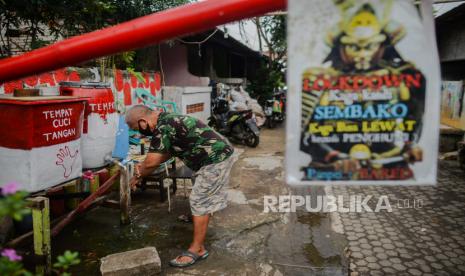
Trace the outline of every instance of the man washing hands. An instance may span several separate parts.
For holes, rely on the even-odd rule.
[[[136,105],[129,110],[126,115],[126,122],[130,128],[152,138],[148,154],[145,160],[135,168],[135,175],[130,181],[131,189],[135,190],[141,179],[148,176],[162,163],[172,157],[178,157],[190,168],[195,172],[195,181],[189,199],[194,224],[193,240],[189,248],[174,259],[170,261],[170,265],[177,267],[185,267],[190,266],[201,260],[206,259],[209,253],[205,248],[204,243],[207,231],[210,215],[215,212],[224,209],[227,205],[226,187],[233,162],[232,156],[234,149],[225,138],[199,120],[190,116],[180,115],[158,111],[154,111],[144,105]]]

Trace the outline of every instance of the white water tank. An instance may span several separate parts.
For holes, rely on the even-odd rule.
[[[81,141],[81,145],[83,164],[83,169],[89,169],[102,167],[106,165],[112,154],[116,141],[116,135],[118,128],[118,123],[119,119],[115,107],[114,97],[109,84],[103,83],[98,83],[62,82],[60,85],[60,94],[64,96],[74,96],[89,97],[88,103],[86,107],[85,117]]]

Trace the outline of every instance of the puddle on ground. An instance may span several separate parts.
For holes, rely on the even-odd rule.
[[[306,243],[303,248],[305,253],[306,257],[312,265],[319,268],[326,267],[335,267],[340,266],[341,260],[340,256],[338,255],[331,256],[326,258],[323,257],[313,243]]]
[[[158,193],[146,190],[145,194],[135,195],[133,199],[133,212],[131,225],[121,227],[118,222],[119,218],[119,211],[105,208],[97,208],[76,221],[62,232],[53,242],[53,254],[60,254],[66,250],[79,251],[83,265],[71,270],[74,275],[99,275],[100,258],[110,254],[150,246],[155,246],[159,252],[162,262],[162,268],[164,272],[170,271],[167,265],[168,261],[182,250],[186,249],[191,240],[192,225],[176,221],[178,216],[188,212],[188,201],[182,197],[173,200],[173,211],[168,214],[167,205],[158,203]],[[299,213],[289,215],[289,222],[285,224],[280,221],[260,227],[256,233],[245,239],[246,244],[253,242],[253,237],[262,235],[261,242],[249,247],[261,247],[245,260],[237,256],[235,260],[239,262],[268,263],[285,275],[344,275],[342,261],[338,258],[342,251],[339,247],[335,246],[332,239],[322,233],[327,233],[328,218],[327,214]],[[230,258],[221,258],[222,255],[231,253],[222,248],[216,248],[212,246],[222,235],[218,229],[213,228],[208,232],[207,247],[220,256],[213,264],[206,264],[205,267],[228,267],[231,262]]]
[[[320,226],[321,222],[322,219],[327,218],[327,215],[322,213],[305,213],[297,216],[297,219],[300,223],[309,225],[310,226]]]
[[[189,213],[188,200],[181,198],[172,202],[172,212],[169,214],[167,203],[162,204],[158,203],[158,193],[153,191],[146,191],[145,194],[133,195],[132,216],[132,224],[125,226],[119,226],[119,211],[105,208],[94,209],[65,228],[53,241],[52,247],[54,255],[59,255],[66,250],[79,251],[82,263],[84,264],[70,270],[75,275],[99,275],[100,258],[115,253],[151,246],[156,246],[164,265],[178,253],[186,249],[191,241],[192,225],[177,221],[177,217],[182,214]],[[210,232],[206,239],[212,238]]]
[[[280,271],[285,275],[347,275],[347,271],[341,256],[344,247],[327,234],[328,232],[329,218],[326,214],[297,212],[297,214],[291,214],[288,223],[275,229],[268,240],[267,247],[268,258],[276,265],[280,267]]]

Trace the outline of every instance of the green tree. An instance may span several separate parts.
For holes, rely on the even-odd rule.
[[[267,49],[267,54],[265,59],[261,61],[259,69],[257,71],[256,78],[252,80],[250,88],[254,97],[259,99],[262,104],[268,99],[272,97],[274,91],[285,86],[285,76],[287,56],[286,27],[286,17],[282,15],[278,15],[276,16],[267,16],[254,19],[257,29],[261,51],[265,52],[263,49],[265,45]]]
[[[23,217],[31,212],[27,206],[30,204],[26,201],[26,197],[29,195],[27,192],[19,190],[20,184],[15,182],[11,182],[1,185],[0,192],[0,221],[2,221],[4,217],[10,217],[17,221],[21,221]],[[25,269],[21,262],[23,257],[17,254],[16,250],[9,248],[3,248],[0,244],[0,275],[19,276],[30,276],[34,275]],[[80,261],[78,252],[72,252],[68,250],[64,252],[64,254],[57,257],[57,261],[54,265],[54,275],[69,276],[72,275],[67,272],[71,266],[79,265]]]
[[[286,17],[283,15],[278,15],[274,16],[266,16],[259,18],[255,18],[254,23],[256,24],[260,42],[260,45],[266,44],[268,50],[269,56],[272,61],[283,62],[285,61],[287,48],[286,33]]]
[[[191,2],[191,0],[77,0],[0,0],[0,26],[2,30],[0,37],[1,57],[11,56],[14,48],[24,51],[38,48],[61,39],[110,26],[152,13],[183,4]],[[14,39],[21,36],[22,40]]]

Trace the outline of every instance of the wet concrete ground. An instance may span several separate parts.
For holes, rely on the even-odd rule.
[[[168,213],[168,203],[159,203],[158,192],[150,191],[133,194],[133,220],[131,226],[119,227],[119,211],[101,208],[94,210],[68,228],[54,241],[53,250],[59,254],[65,249],[80,251],[84,263],[74,271],[75,275],[98,275],[99,259],[109,254],[154,245],[161,256],[164,275],[373,275],[465,275],[465,174],[455,162],[441,160],[437,187],[323,187],[290,190],[283,182],[284,128],[271,130],[263,129],[259,147],[255,149],[237,147],[241,154],[231,173],[229,196],[230,207],[214,215],[207,238],[207,247],[212,254],[207,260],[187,269],[176,269],[168,267],[168,261],[190,245],[192,225],[176,221],[176,217],[189,211],[188,203],[189,183],[186,192],[181,184],[174,199],[172,212]],[[263,213],[263,195],[286,195],[290,193],[315,197],[319,195],[342,195],[346,198],[352,195],[372,195],[374,204],[380,196],[388,196],[393,212],[367,213],[312,213],[301,211],[289,214]]]
[[[95,209],[71,225],[54,241],[53,248],[57,254],[68,248],[80,252],[83,264],[72,272],[76,275],[98,275],[99,259],[110,254],[154,245],[161,256],[163,275],[347,275],[348,267],[343,254],[346,243],[344,236],[331,230],[330,215],[300,212],[288,214],[263,213],[263,195],[285,195],[291,192],[284,183],[284,127],[272,130],[263,129],[260,145],[255,149],[238,146],[239,159],[234,166],[231,175],[228,208],[215,214],[210,225],[207,240],[207,247],[211,254],[207,260],[187,269],[176,269],[168,266],[168,261],[187,248],[191,240],[192,225],[177,221],[177,216],[190,212],[187,198],[191,184],[186,182],[186,190],[183,184],[178,184],[178,191],[172,202],[172,212],[168,213],[168,203],[160,203],[157,191],[138,192],[133,195],[132,222],[129,226],[120,227],[118,211],[104,208]],[[312,194],[325,193],[322,189],[312,190]],[[311,193],[307,190],[298,193]]]

